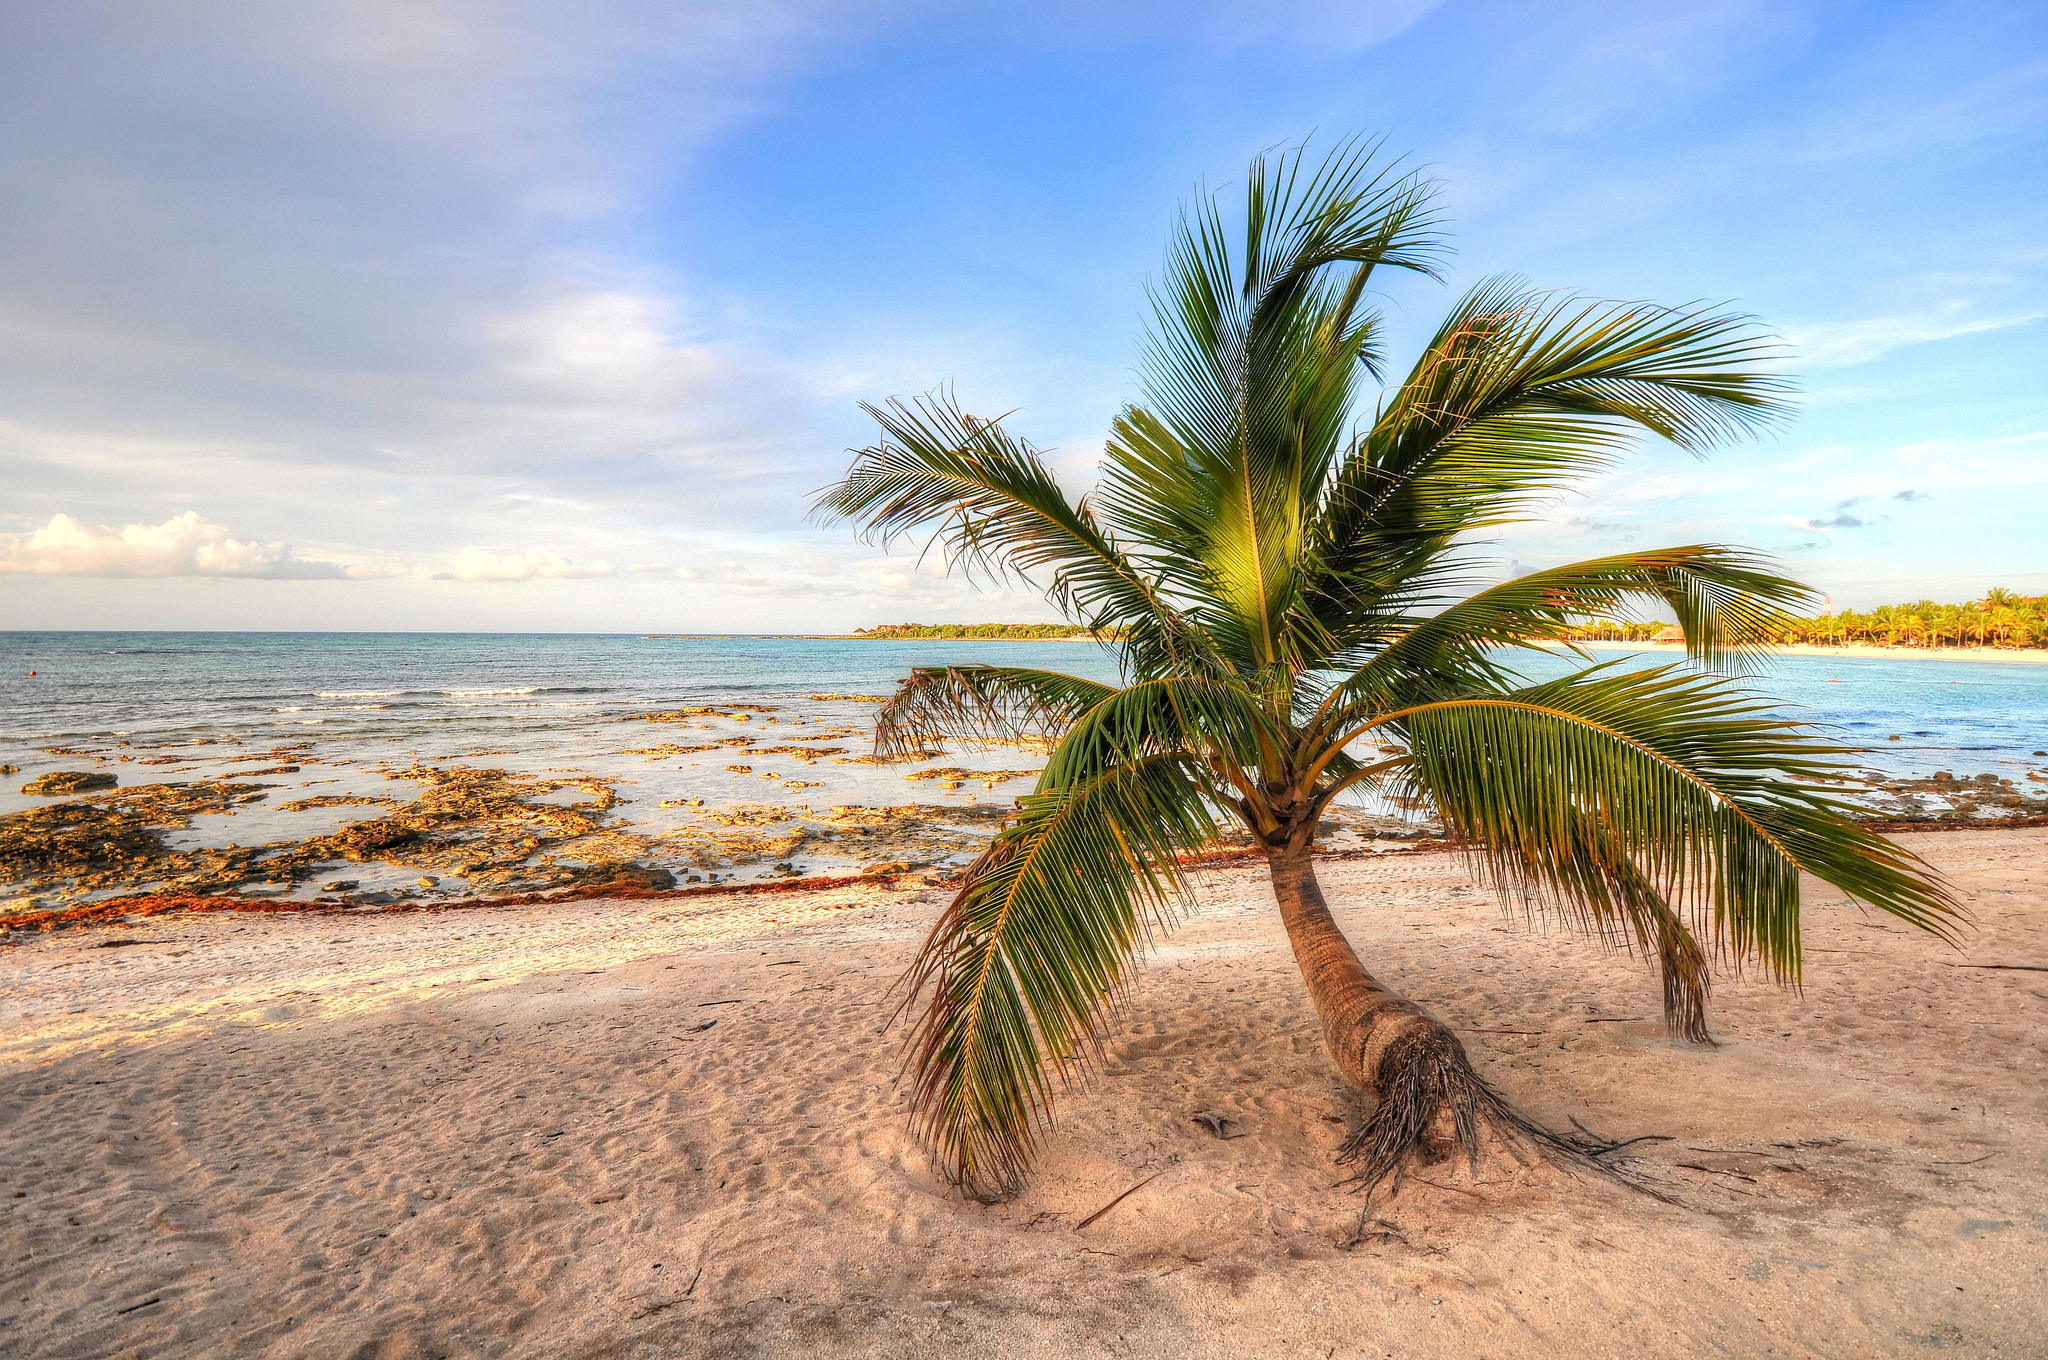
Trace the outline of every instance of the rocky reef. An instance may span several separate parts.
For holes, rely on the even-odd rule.
[[[116,787],[119,778],[112,773],[97,771],[52,771],[44,774],[21,786],[20,792],[27,796],[66,796],[75,793]]]
[[[172,835],[208,815],[232,814],[266,799],[278,785],[218,779],[106,788],[107,775],[85,796],[0,817],[1,917],[127,894],[286,896],[314,890],[367,906],[426,896],[518,894],[608,884],[656,889],[730,878],[742,870],[765,870],[771,878],[815,871],[912,870],[975,852],[1006,812],[996,805],[813,808],[775,803],[701,809],[702,799],[671,801],[692,806],[693,816],[682,826],[652,834],[615,815],[621,800],[613,784],[584,774],[537,774],[440,762],[414,763],[384,771],[386,781],[416,786],[412,797],[353,793],[304,796],[273,805],[280,813],[360,808],[371,814],[322,834],[255,845],[176,846]]]
[[[1943,770],[1925,778],[1890,779],[1874,776],[1858,800],[1879,820],[1902,823],[1966,824],[2048,815],[2048,769],[2027,772],[2024,781],[1988,773],[1970,777]]]
[[[745,802],[722,805],[697,793],[646,800],[662,814],[636,823],[616,781],[576,769],[527,772],[472,761],[509,752],[482,749],[426,761],[357,763],[341,789],[322,793],[264,781],[324,763],[306,742],[247,752],[193,740],[161,755],[120,747],[49,752],[71,761],[87,756],[105,768],[47,770],[21,789],[56,801],[0,816],[0,920],[142,894],[329,901],[361,906],[617,887],[653,890],[758,878],[943,870],[973,857],[1012,810],[1007,797],[977,802],[961,793],[973,785],[1016,793],[1041,772],[1026,763],[1050,745],[1039,738],[977,745],[1012,747],[1014,765],[928,765],[941,751],[855,756],[843,742],[859,734],[837,717],[809,723],[764,704],[722,704],[629,715],[620,721],[661,725],[680,738],[618,751],[652,763],[720,751],[740,760],[723,770],[769,780],[784,799],[823,785],[798,776],[824,764],[906,766],[907,790],[943,792],[954,802],[853,803]],[[1843,791],[1872,821],[1902,829],[2048,817],[2048,760],[2042,769],[2000,775],[1877,778]],[[1335,852],[1439,836],[1415,798],[1392,797],[1377,812],[1332,808],[1321,829],[1322,844]],[[259,844],[219,843],[221,818],[261,812]],[[311,835],[277,835],[292,822],[275,814],[307,814],[327,829]],[[143,766],[163,782],[120,785]],[[210,760],[218,777],[191,777]],[[1250,842],[1226,835],[1218,850]]]

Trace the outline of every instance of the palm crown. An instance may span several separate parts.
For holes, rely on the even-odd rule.
[[[1475,1155],[1484,1132],[1545,1138],[1475,1077],[1447,1029],[1367,975],[1329,918],[1310,864],[1319,815],[1346,790],[1400,793],[1427,806],[1502,888],[1526,892],[1590,930],[1622,936],[1659,963],[1673,1027],[1701,1039],[1709,955],[1758,958],[1788,980],[1800,974],[1799,873],[1809,872],[1917,925],[1940,930],[1954,906],[1914,857],[1848,821],[1834,793],[1846,754],[1706,669],[1591,666],[1547,684],[1525,682],[1507,660],[1578,620],[1647,602],[1674,610],[1696,662],[1728,657],[1806,592],[1746,553],[1707,544],[1630,553],[1542,571],[1471,593],[1467,543],[1612,460],[1645,431],[1695,450],[1754,430],[1786,409],[1787,383],[1767,370],[1768,344],[1745,319],[1709,309],[1587,302],[1492,279],[1456,304],[1404,378],[1386,386],[1369,281],[1383,267],[1434,275],[1441,255],[1428,182],[1381,167],[1372,148],[1352,145],[1314,167],[1298,152],[1255,161],[1235,234],[1212,199],[1197,203],[1175,231],[1144,354],[1143,398],[1115,419],[1097,496],[1070,501],[1035,448],[941,393],[867,409],[883,433],[817,505],[884,541],[919,533],[965,570],[1031,577],[1074,619],[1114,635],[1126,683],[1114,687],[1048,671],[981,665],[917,670],[879,717],[884,749],[1041,733],[1058,739],[1046,769],[933,930],[908,979],[917,1014],[909,1055],[920,1131],[951,1175],[976,1194],[1018,1185],[1059,1076],[1085,1058],[1136,952],[1184,896],[1182,859],[1240,821],[1269,858],[1280,908],[1339,1067],[1380,1100],[1347,1148],[1374,1182],[1418,1146],[1451,1138]]]

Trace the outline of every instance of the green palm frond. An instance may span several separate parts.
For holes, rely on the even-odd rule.
[[[1635,600],[1660,602],[1676,614],[1693,661],[1722,667],[1770,639],[1779,611],[1811,598],[1811,590],[1770,570],[1768,562],[1752,554],[1715,545],[1691,545],[1594,559],[1524,575],[1471,595],[1424,619],[1398,614],[1362,618],[1352,627],[1363,636],[1362,656],[1336,658],[1357,668],[1335,688],[1322,727],[1342,731],[1376,710],[1420,697],[1503,690],[1514,687],[1511,671],[1491,654],[1501,649],[1550,644],[1567,628],[1593,615],[1626,614]]]
[[[946,742],[1001,743],[1032,736],[1058,740],[1075,719],[1117,691],[1111,686],[1062,673],[1037,669],[975,665],[915,668],[876,717],[876,753],[890,755],[936,747]]]
[[[1439,648],[1517,646],[1553,640],[1559,631],[1596,614],[1627,613],[1631,602],[1654,600],[1675,613],[1693,661],[1721,665],[1732,652],[1764,643],[1780,610],[1811,600],[1811,590],[1771,570],[1768,562],[1753,554],[1717,545],[1689,545],[1593,559],[1524,575],[1480,592],[1419,623],[1382,654],[1426,655]]]
[[[1548,904],[1563,910],[1584,933],[1611,943],[1616,937],[1656,966],[1662,983],[1664,1017],[1669,1031],[1697,1043],[1712,1042],[1706,1023],[1706,1003],[1711,984],[1709,958],[1686,921],[1628,852],[1625,842],[1592,817],[1579,817],[1575,824],[1571,854],[1543,866],[1548,871],[1521,878],[1517,884],[1527,894],[1549,892]]]
[[[1378,146],[1354,142],[1337,150],[1319,169],[1306,174],[1303,152],[1254,159],[1246,189],[1241,248],[1235,249],[1216,200],[1206,198],[1184,217],[1169,246],[1166,280],[1153,294],[1155,321],[1146,352],[1148,400],[1191,447],[1226,462],[1243,429],[1243,397],[1254,374],[1281,372],[1271,361],[1275,341],[1297,330],[1297,317],[1325,269],[1349,264],[1357,273],[1357,286],[1340,292],[1353,309],[1371,271],[1381,266],[1433,274],[1443,249],[1430,206],[1433,185],[1376,163]]]
[[[1167,677],[1139,682],[1108,694],[1075,718],[1046,768],[1041,789],[1083,781],[1125,762],[1165,751],[1201,753],[1237,768],[1255,768],[1276,760],[1287,735],[1255,694],[1241,684],[1198,677]]]
[[[1413,780],[1455,833],[1473,842],[1495,870],[1583,901],[1585,878],[1573,868],[1586,820],[1604,829],[1614,859],[1634,863],[1668,902],[1708,928],[1715,943],[1733,959],[1758,956],[1781,978],[1800,978],[1799,875],[1807,872],[1871,906],[1945,937],[1958,917],[1955,903],[1915,856],[1848,819],[1849,808],[1832,790],[1854,772],[1841,758],[1850,753],[1768,713],[1768,705],[1712,677],[1684,675],[1671,668],[1624,672],[1605,668],[1503,696],[1456,699],[1398,711],[1381,719],[1407,736]]]
[[[815,496],[812,513],[823,520],[848,519],[885,546],[905,535],[924,531],[952,565],[1001,577],[1045,575],[1047,595],[1064,611],[1098,627],[1121,625],[1132,644],[1196,665],[1214,649],[1167,606],[1085,505],[1070,504],[1043,458],[1030,445],[1013,437],[996,421],[979,419],[961,411],[948,394],[931,394],[910,403],[892,400],[884,406],[862,405],[884,433],[878,444],[857,451],[847,477]]]
[[[1146,544],[1146,565],[1183,595],[1208,604],[1201,621],[1240,668],[1270,665],[1296,653],[1286,621],[1293,572],[1320,490],[1347,434],[1359,382],[1375,368],[1377,317],[1359,306],[1372,272],[1381,266],[1430,273],[1440,249],[1428,203],[1430,185],[1375,164],[1375,147],[1353,144],[1307,174],[1300,151],[1254,164],[1247,192],[1242,246],[1234,251],[1213,199],[1185,220],[1169,252],[1167,281],[1154,297],[1155,319],[1147,354],[1145,406],[1123,413],[1108,447],[1103,500],[1108,521]]]
[[[1605,303],[1543,295],[1505,278],[1482,285],[1455,308],[1407,378],[1333,476],[1319,528],[1310,609],[1337,620],[1440,551],[1459,533],[1511,521],[1576,477],[1601,469],[1646,431],[1694,450],[1754,431],[1787,411],[1788,382],[1764,367],[1777,351],[1748,318],[1709,310]]]
[[[912,1034],[908,1060],[918,1131],[949,1176],[969,1193],[986,1196],[1013,1190],[1024,1175],[1039,1126],[1049,1117],[1054,1080],[1086,1059],[1095,1034],[1151,924],[1163,924],[1182,892],[1177,856],[1206,844],[1215,833],[1200,769],[1187,755],[1146,756],[1082,783],[1020,799],[1018,816],[969,872],[968,880],[928,937],[907,977],[906,1008],[926,997]]]

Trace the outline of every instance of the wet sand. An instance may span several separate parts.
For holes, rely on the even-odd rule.
[[[1814,894],[1804,993],[1731,977],[1714,992],[1715,1049],[1676,1046],[1661,1032],[1654,979],[1634,960],[1509,920],[1448,853],[1335,862],[1324,882],[1369,966],[1460,1028],[1481,1070],[1539,1119],[1614,1136],[1669,1135],[1631,1148],[1635,1173],[1675,1202],[1544,1171],[1436,1169],[1369,1207],[1337,1182],[1331,1159],[1358,1107],[1333,1073],[1257,869],[1211,871],[1195,916],[1148,958],[1100,1068],[1064,1101],[1034,1181],[1011,1203],[965,1205],[932,1177],[904,1128],[889,991],[941,897],[915,884],[724,899],[585,902],[446,912],[177,917],[32,935],[0,954],[0,1351],[27,1356],[1255,1356],[2038,1355],[2048,1310],[2048,971],[2048,845],[2048,829],[1916,834],[1909,844],[1950,874],[1978,923],[1959,952]]]

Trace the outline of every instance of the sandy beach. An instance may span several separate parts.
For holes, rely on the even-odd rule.
[[[1033,1183],[1008,1204],[964,1204],[934,1179],[904,1130],[888,991],[941,897],[923,886],[427,912],[185,916],[32,935],[0,952],[1,1351],[20,1356],[1262,1356],[2035,1355],[2048,1320],[2048,829],[1917,834],[1911,844],[1954,878],[1977,923],[1959,952],[1847,908],[1825,889],[1809,905],[1810,974],[1803,994],[1732,977],[1715,990],[1716,1049],[1676,1046],[1661,1032],[1654,982],[1636,961],[1507,919],[1450,853],[1397,853],[1330,864],[1324,881],[1367,962],[1460,1029],[1482,1071],[1540,1119],[1639,1142],[1627,1166],[1671,1201],[1550,1171],[1440,1169],[1369,1207],[1337,1182],[1331,1156],[1358,1108],[1331,1068],[1256,868],[1210,871],[1195,916],[1148,958],[1100,1067],[1065,1100]]]

